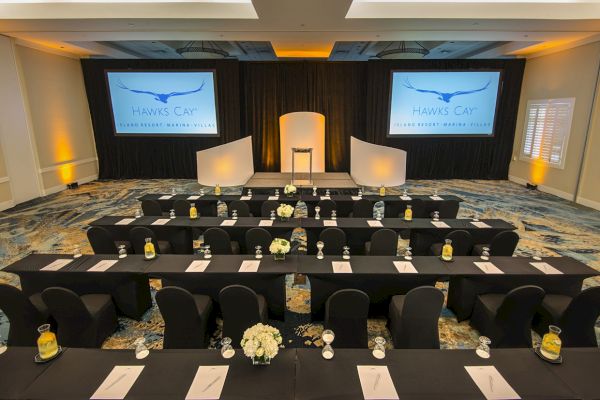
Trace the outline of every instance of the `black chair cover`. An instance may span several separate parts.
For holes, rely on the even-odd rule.
[[[272,210],[276,211],[279,206],[279,202],[272,200],[267,200],[262,203],[261,208],[261,216],[264,217],[270,217],[271,213],[270,215],[271,210]]]
[[[146,227],[133,227],[129,232],[129,238],[135,254],[144,254],[144,247],[146,238],[151,238],[152,243],[154,244],[155,250],[157,254],[166,253],[171,253],[171,247],[168,241],[158,241],[154,232],[150,229]]]
[[[453,252],[453,256],[466,256],[471,255],[473,248],[473,240],[472,235],[467,231],[461,230],[457,230],[449,233],[445,236],[445,239],[450,239],[452,242]],[[434,243],[430,249],[431,255],[440,256],[442,251],[442,248],[445,243]]]
[[[266,302],[263,296],[257,294],[251,289],[245,286],[239,285],[231,285],[222,289],[219,294],[219,301],[223,319],[223,331],[222,336],[231,338],[233,347],[239,347],[244,331],[259,322],[266,323],[268,310]]]
[[[373,218],[373,205],[371,201],[367,199],[361,199],[354,202],[353,206],[352,217],[357,218]]]
[[[224,255],[239,254],[239,245],[236,243],[231,241],[229,234],[224,230],[220,228],[215,227],[207,229],[204,233],[204,243],[210,245],[211,253],[218,255]]]
[[[325,229],[321,232],[319,236],[319,240],[324,242],[324,246],[323,253],[326,255],[334,255],[341,256],[343,251],[343,246],[346,246],[346,236],[345,232],[341,229],[336,227],[330,227]]]
[[[513,231],[503,231],[494,236],[490,244],[479,244],[474,246],[473,251],[474,255],[480,255],[483,251],[483,247],[488,247],[490,250],[490,256],[512,256],[515,250],[519,240],[519,237],[517,233]]]
[[[109,231],[102,227],[92,226],[87,231],[87,236],[91,246],[95,254],[118,254],[118,249]]]
[[[50,322],[49,312],[39,293],[29,297],[25,296],[22,291],[15,287],[4,284],[0,284],[0,308],[9,320],[9,331],[7,341],[7,346],[36,346],[38,334],[37,329],[39,326]]]
[[[353,289],[345,289],[334,292],[328,299],[325,306],[325,314],[324,327],[333,331],[336,336],[332,345],[335,348],[367,348],[368,343],[367,320],[370,300],[367,294],[359,290]]]
[[[233,210],[236,210],[237,212],[238,217],[247,217],[251,216],[249,205],[245,202],[240,200],[235,200],[231,202],[230,202],[228,210],[229,214],[229,216],[232,216]]]
[[[162,209],[159,202],[155,200],[143,200],[142,203],[142,209],[144,216],[163,216]]]
[[[247,231],[245,235],[246,245],[246,250],[248,254],[255,254],[255,247],[258,245],[261,245],[263,254],[269,254],[269,247],[272,241],[272,236],[269,231],[268,231],[263,228],[257,227],[258,228],[253,228]]]
[[[398,239],[398,235],[394,230],[388,229],[381,229],[374,232],[371,237],[371,241],[366,243],[368,243],[367,254],[375,256],[395,256],[397,253]]]
[[[190,204],[191,203],[186,200],[180,199],[178,199],[173,202],[173,207],[176,216],[185,216],[189,217],[190,209]]]
[[[337,206],[335,202],[332,200],[328,199],[324,199],[319,201],[317,205],[321,208],[319,213],[322,218],[329,218],[331,217],[331,213],[333,210],[337,210]]]

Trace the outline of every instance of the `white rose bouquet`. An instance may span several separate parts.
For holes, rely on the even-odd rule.
[[[289,241],[284,239],[278,238],[274,238],[269,248],[270,252],[274,255],[275,260],[280,260],[285,259],[285,255],[289,252],[291,247]]]
[[[287,184],[289,185],[285,185],[284,189],[284,193],[289,196],[290,196],[297,193],[297,187],[291,184]]]
[[[282,343],[282,337],[277,328],[259,323],[245,330],[240,343],[245,355],[250,358],[252,358],[254,364],[268,364],[278,353],[279,347]]]
[[[279,205],[276,211],[278,216],[284,219],[290,218],[293,214],[294,210],[294,207],[288,204],[283,204]]]

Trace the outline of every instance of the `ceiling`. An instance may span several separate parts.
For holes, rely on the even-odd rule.
[[[13,37],[22,44],[76,57],[143,58],[182,58],[176,50],[190,42],[209,43],[236,59],[268,61],[279,59],[315,57],[335,61],[364,60],[373,58],[382,51],[400,47],[403,40],[407,47],[415,47],[415,41],[430,51],[424,58],[470,58],[533,57],[600,40],[600,0],[462,0],[458,2],[443,0],[406,1],[398,0],[72,0],[0,0],[0,34]]]

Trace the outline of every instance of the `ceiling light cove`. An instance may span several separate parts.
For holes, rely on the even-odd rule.
[[[272,45],[276,55],[279,58],[328,58],[334,46],[335,42],[284,42],[272,41]]]

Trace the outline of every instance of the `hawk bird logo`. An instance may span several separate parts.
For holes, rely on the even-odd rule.
[[[446,93],[433,90],[417,88],[412,85],[407,79],[402,85],[407,88],[423,93],[431,93],[437,95],[439,100],[449,103],[452,98],[456,96],[470,94],[478,92],[485,90],[490,86],[491,80],[487,82],[487,84],[482,87],[478,89],[463,91],[457,91],[449,93]]]
[[[205,81],[203,81],[200,87],[196,89],[188,91],[182,92],[158,93],[154,93],[156,92],[142,90],[132,89],[123,84],[121,80],[118,80],[117,86],[122,89],[127,90],[134,93],[141,94],[147,94],[153,96],[155,100],[167,104],[168,100],[172,97],[177,96],[182,96],[200,92],[203,88],[205,84]]]

